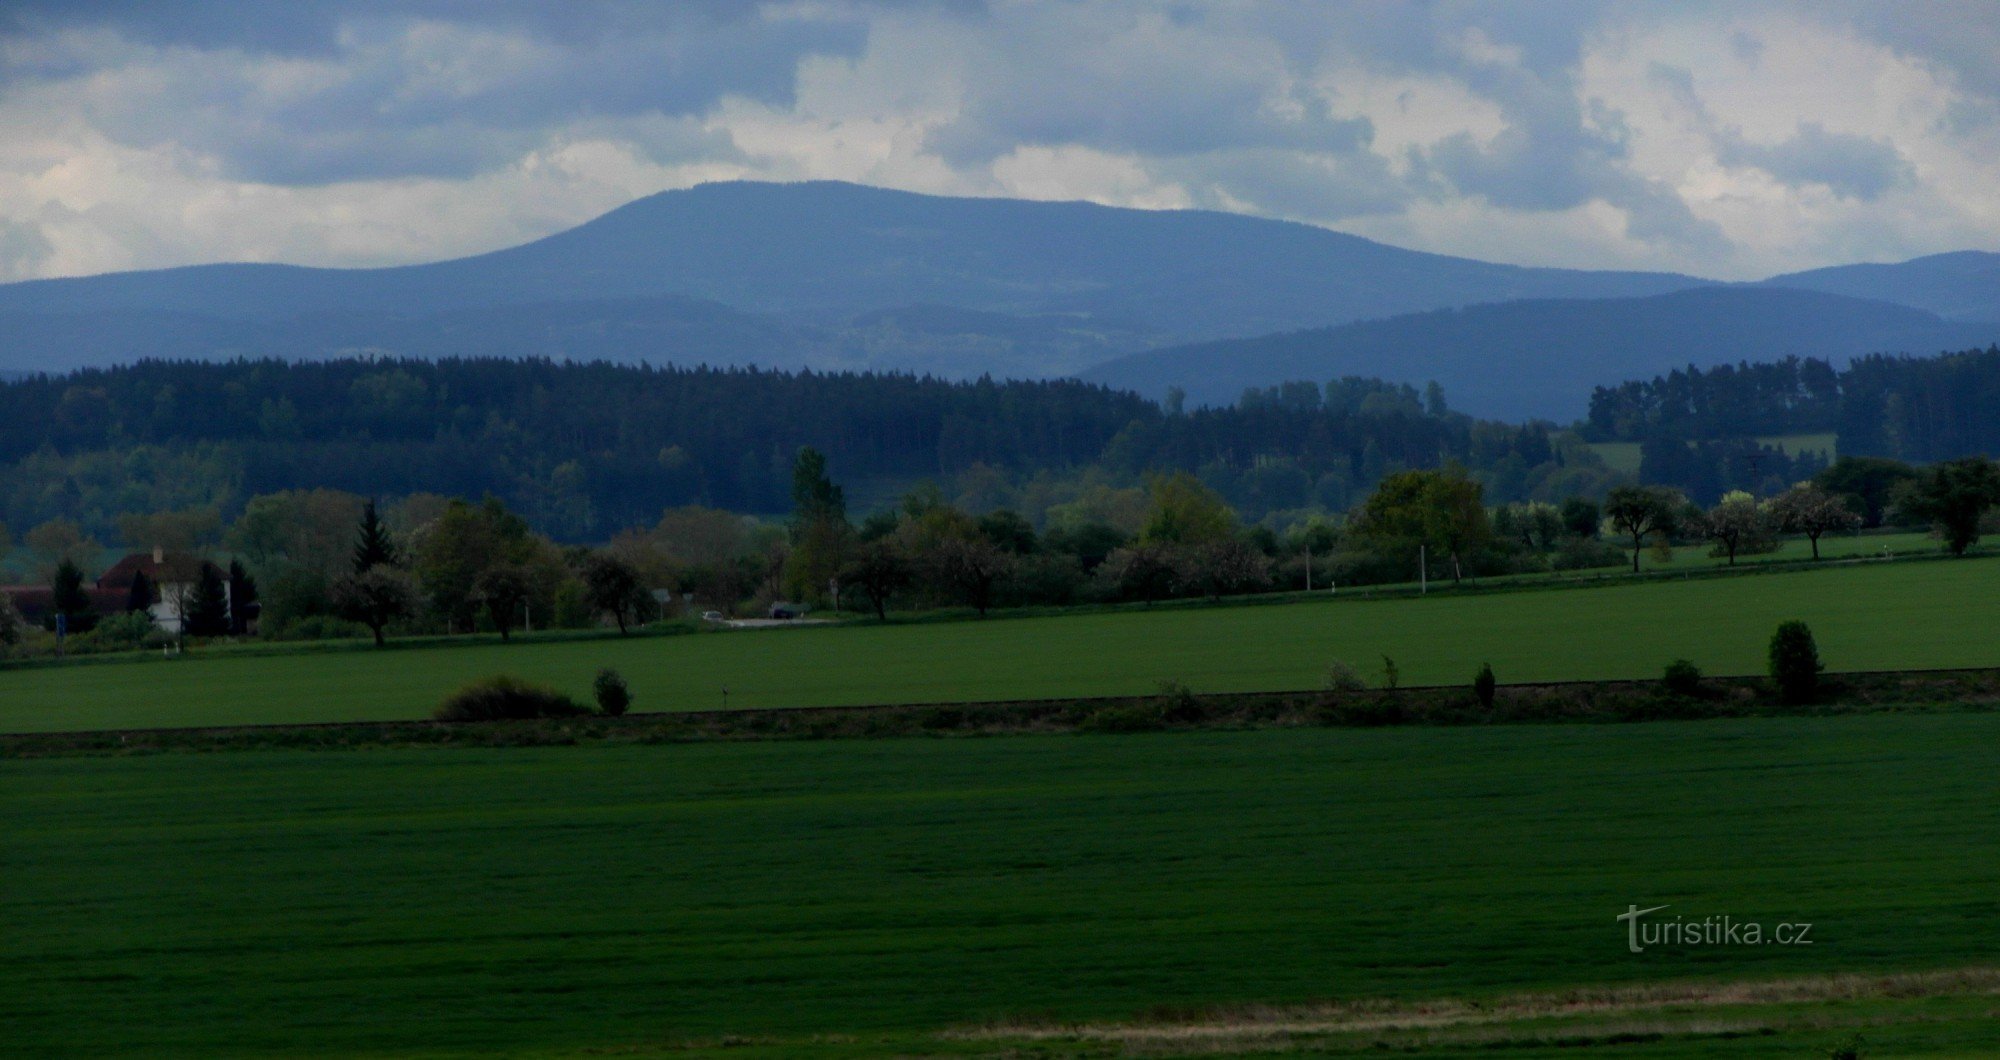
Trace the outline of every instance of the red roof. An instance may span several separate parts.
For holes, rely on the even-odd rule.
[[[50,586],[32,585],[0,586],[26,620],[38,621],[53,609],[53,590]],[[100,614],[115,614],[126,610],[129,588],[125,590],[88,588],[84,590],[93,610]]]
[[[156,561],[154,552],[130,554],[121,559],[95,581],[100,589],[129,591],[136,573],[143,573],[151,584],[157,586],[163,581],[176,581],[185,580],[184,572],[214,565],[192,554],[180,553],[165,553],[163,561]],[[168,575],[163,579],[162,572]]]

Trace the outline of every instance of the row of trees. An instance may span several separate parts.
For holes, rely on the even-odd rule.
[[[0,519],[20,527],[62,517],[102,538],[130,511],[211,510],[232,521],[254,496],[322,487],[387,498],[432,491],[471,497],[495,496],[558,541],[600,540],[669,508],[696,505],[776,515],[789,507],[793,455],[809,443],[853,481],[951,479],[976,471],[1019,486],[1040,477],[1098,475],[1123,488],[1137,488],[1154,472],[1188,471],[1254,521],[1274,512],[1347,509],[1390,473],[1457,462],[1498,501],[1600,493],[1615,477],[1580,442],[1546,424],[1513,425],[1475,419],[1448,410],[1442,395],[1368,379],[1298,382],[1251,392],[1235,407],[1189,410],[1075,382],[954,382],[906,376],[471,359],[441,361],[344,359],[326,361],[150,362],[0,383]]]

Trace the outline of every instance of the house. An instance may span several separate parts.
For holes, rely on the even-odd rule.
[[[221,578],[226,600],[232,587],[222,570],[201,557],[186,553],[170,553],[156,546],[150,553],[135,553],[125,556],[96,580],[97,592],[113,594],[118,602],[112,611],[127,610],[133,584],[142,575],[149,589],[150,603],[148,610],[156,625],[168,632],[180,632],[182,610],[192,598],[199,578],[204,568],[214,570]]]

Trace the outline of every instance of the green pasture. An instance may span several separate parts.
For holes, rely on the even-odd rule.
[[[1115,1020],[1218,1003],[1489,996],[1529,988],[1968,967],[1991,962],[2000,942],[1999,714],[1943,713],[1595,726],[1341,730],[431,751],[241,753],[11,761],[0,765],[0,1052],[37,1056],[550,1052],[626,1056],[741,1035],[736,1055],[1070,1055],[933,1034],[990,1020]],[[1670,915],[1813,924],[1812,946],[1662,946],[1634,955],[1614,916],[1632,906],[1670,905]],[[1886,1057],[1992,1034],[1989,996],[1973,1006],[1913,1001],[1914,1024],[1865,1029]],[[1847,1003],[1804,1032],[1700,1047],[1644,1039],[1610,1056],[1804,1055],[1870,1008]]]
[[[1143,610],[880,626],[871,624],[672,636],[439,644],[378,651],[358,645],[277,653],[202,652],[0,670],[0,732],[422,718],[448,691],[477,676],[505,672],[554,683],[585,699],[597,668],[614,666],[630,680],[638,710],[710,709],[733,708],[1049,698],[1151,693],[1164,679],[1182,680],[1199,692],[1315,689],[1335,658],[1372,677],[1391,656],[1406,683],[1458,683],[1489,661],[1503,682],[1652,677],[1671,659],[1686,657],[1713,674],[1762,673],[1769,633],[1780,620],[1808,620],[1831,670],[2000,666],[2000,561],[1970,559],[1881,563],[1733,577],[1606,584],[1581,588],[1369,600],[1334,596],[1284,604]]]

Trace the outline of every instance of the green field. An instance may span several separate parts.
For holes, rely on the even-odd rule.
[[[723,706],[771,707],[1070,697],[1149,693],[1163,680],[1179,679],[1201,692],[1315,689],[1334,658],[1372,676],[1390,654],[1408,683],[1459,683],[1489,661],[1503,682],[1653,677],[1668,660],[1686,656],[1713,674],[1761,673],[1768,634],[1781,619],[1808,619],[1833,670],[2000,665],[1993,617],[2000,600],[2000,561],[1970,560],[1885,563],[1721,578],[1607,584],[1600,587],[1376,600],[1337,597],[1290,604],[1144,610],[878,627],[866,625],[675,636],[430,646],[378,652],[363,647],[264,654],[214,653],[0,670],[0,731],[22,731],[424,718],[444,693],[476,676],[504,671],[552,682],[584,697],[597,667],[615,666],[631,680],[638,710],[704,709]]]
[[[0,1051],[54,1055],[596,1050],[745,1035],[768,1046],[731,1055],[797,1055],[806,1037],[851,1056],[985,1050],[1005,1044],[926,1035],[989,1019],[1122,1019],[1172,1005],[1485,995],[1528,988],[1975,966],[2000,944],[2000,793],[1994,769],[2000,714],[1917,715],[1602,726],[1340,730],[471,751],[245,753],[11,761],[0,767],[0,1027]],[[1812,947],[1661,947],[1633,955],[1614,916],[1636,902],[1686,915],[1814,924]],[[1991,1032],[1988,998],[1968,1031],[1940,1000],[1909,1028],[1869,1028],[1873,1042],[1957,1041]],[[1804,1055],[1831,1031],[1739,1040],[1744,1055]],[[1714,1055],[1722,1043],[1672,1037],[1610,1055]],[[1851,1003],[1813,1016],[1837,1027],[1875,1011]]]

